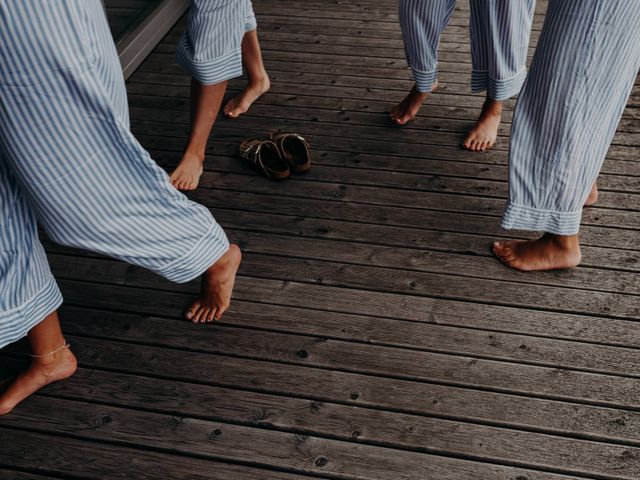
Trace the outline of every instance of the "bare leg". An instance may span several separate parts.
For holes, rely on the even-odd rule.
[[[598,202],[599,194],[598,188],[596,183],[595,181],[587,199],[585,202],[584,206],[588,207],[593,205]]]
[[[414,119],[423,103],[430,93],[432,93],[439,87],[437,81],[432,87],[430,92],[419,92],[415,84],[414,85],[408,95],[399,103],[391,109],[390,116],[393,122],[401,126],[406,124]]]
[[[202,85],[192,78],[191,85],[191,129],[188,142],[178,166],[171,175],[171,181],[175,188],[182,190],[194,190],[198,185],[199,179],[202,174],[206,147],[208,139],[221,106],[227,85],[227,81],[212,85]]]
[[[493,250],[496,256],[507,266],[524,271],[567,269],[577,266],[581,260],[581,254],[578,235],[565,236],[546,233],[538,239],[529,241],[501,241],[493,243]]]
[[[16,379],[0,397],[0,415],[7,414],[19,403],[43,387],[51,383],[68,378],[74,373],[77,367],[76,358],[68,348],[60,348],[65,342],[61,331],[57,312],[53,312],[29,331],[28,338],[33,355],[43,355],[33,359],[28,369],[19,375]]]
[[[236,118],[247,111],[255,101],[270,89],[270,81],[264,66],[256,29],[245,33],[242,42],[242,60],[248,76],[248,83],[245,88],[240,94],[229,101],[224,108],[224,114],[230,118]]]
[[[213,322],[215,320],[219,320],[222,315],[229,307],[237,271],[241,261],[241,252],[237,245],[232,244],[227,252],[213,265],[203,274],[200,294],[193,304],[189,307],[185,313],[185,317],[195,323]]]
[[[471,151],[485,151],[491,149],[496,142],[498,130],[500,123],[503,106],[503,102],[486,97],[481,113],[476,123],[469,133],[463,144],[464,148]]]

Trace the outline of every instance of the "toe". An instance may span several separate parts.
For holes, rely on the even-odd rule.
[[[7,414],[11,412],[13,408],[11,405],[6,404],[0,404],[0,416],[6,415]]]
[[[504,244],[501,242],[497,241],[493,243],[492,249],[495,254],[499,256],[502,254],[504,248]]]
[[[196,323],[204,322],[205,319],[209,309],[205,306],[201,306],[196,313],[194,317]]]
[[[201,312],[202,307],[203,306],[198,303],[193,306],[192,306],[189,313],[190,313],[189,320],[190,320],[195,323],[198,323],[198,317],[200,310]]]
[[[209,324],[210,323],[217,319],[216,316],[216,315],[217,310],[214,308],[211,309],[210,309],[207,315],[206,320]]]
[[[219,320],[221,317],[227,310],[229,306],[228,304],[222,304],[221,306],[220,304],[216,312],[215,317],[216,320]]]
[[[185,318],[188,320],[193,320],[196,312],[197,312],[200,307],[200,302],[196,302],[190,306],[185,312]]]
[[[503,249],[499,252],[499,256],[503,261],[507,262],[509,261],[513,261],[517,258],[513,251],[507,247]]]

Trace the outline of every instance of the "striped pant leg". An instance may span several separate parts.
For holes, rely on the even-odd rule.
[[[16,179],[4,158],[0,154],[0,348],[25,336],[29,330],[58,308],[62,301],[62,297],[49,268],[44,250],[38,239],[37,224],[35,214],[31,209]]]
[[[177,61],[199,83],[205,85],[211,85],[242,76],[242,59],[241,46],[243,37],[246,31],[254,29],[256,24],[250,0],[192,0],[188,18],[187,28],[177,47]]]
[[[100,0],[85,0],[73,2],[43,2],[36,0],[0,0],[0,142],[8,164],[23,187],[23,192],[41,224],[52,239],[62,244],[99,252],[152,270],[175,282],[186,282],[200,275],[226,252],[228,244],[225,234],[206,208],[191,201],[171,186],[168,176],[150,157],[131,134],[118,109],[108,85],[120,68],[115,56],[106,57],[103,52],[115,47],[106,27],[106,20]]]
[[[518,94],[526,77],[526,64],[528,47],[536,0],[471,0],[470,34],[472,61],[472,73],[471,86],[473,94],[486,90],[489,98],[496,100],[505,100]]]
[[[456,0],[399,0],[399,17],[407,60],[413,74],[417,90],[421,92],[430,92],[438,77],[438,58],[437,53],[441,34],[447,26],[454,9]]]
[[[248,5],[247,8],[247,14],[245,22],[245,29],[244,27],[245,33],[249,32],[257,29],[257,22],[256,18],[251,1],[249,0],[245,0]]]
[[[640,2],[632,0],[583,0],[579,2],[551,0],[537,49],[514,115],[510,145],[509,200],[502,222],[503,228],[547,232],[560,235],[578,234],[583,205],[599,172],[634,83],[640,64]]]

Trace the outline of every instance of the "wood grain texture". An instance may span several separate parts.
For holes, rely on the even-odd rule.
[[[238,120],[218,119],[210,142],[200,188],[188,197],[205,205],[245,252],[231,309],[217,325],[194,325],[182,320],[182,313],[199,289],[196,281],[177,286],[147,271],[91,253],[57,245],[42,235],[53,271],[66,298],[61,313],[63,330],[79,360],[80,371],[67,381],[47,387],[0,421],[0,478],[290,480],[319,478],[353,480],[632,480],[640,477],[640,80],[634,88],[602,170],[599,205],[584,211],[582,230],[584,264],[573,271],[523,274],[503,268],[492,256],[488,245],[496,238],[529,238],[529,233],[501,231],[499,221],[507,191],[508,142],[515,101],[507,102],[496,149],[481,155],[459,148],[484,99],[469,92],[468,2],[460,0],[441,44],[442,89],[428,100],[415,122],[401,129],[388,122],[388,110],[411,86],[398,24],[397,5],[387,0],[254,0],[261,42],[273,89]],[[161,166],[170,171],[178,162],[189,127],[189,79],[175,63],[175,45],[185,25],[182,19],[127,82],[133,132]],[[260,138],[279,128],[299,132],[312,143],[314,169],[279,184],[263,179],[237,158],[237,146],[244,138]],[[6,381],[27,365],[25,341],[0,351],[0,381]],[[149,1],[109,0],[106,5],[115,32]],[[546,1],[538,2],[529,54],[533,53],[543,23]],[[228,98],[242,90],[244,79],[230,81]]]

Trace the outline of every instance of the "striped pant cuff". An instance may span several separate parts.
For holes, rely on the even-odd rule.
[[[422,93],[431,93],[433,84],[437,81],[438,75],[438,69],[436,68],[435,70],[427,72],[413,69],[412,70],[417,90]]]
[[[473,70],[471,78],[471,87],[472,93],[477,93],[487,91],[490,99],[501,101],[506,100],[519,94],[527,75],[527,69],[522,69],[519,73],[512,77],[507,79],[501,79],[497,80],[490,77],[488,71]]]
[[[252,31],[257,29],[257,21],[255,15],[256,14],[251,13],[247,18],[245,22],[245,33],[248,32]]]
[[[223,229],[215,221],[209,230],[193,247],[189,252],[165,266],[156,270],[156,272],[171,281],[178,283],[184,283],[192,280],[203,274],[207,269],[221,258],[226,253],[229,248],[229,242]]]
[[[22,338],[35,326],[43,320],[47,316],[59,308],[62,303],[62,295],[53,277],[49,275],[46,285],[36,293],[27,301],[23,304],[17,307],[7,311],[0,311],[0,348],[1,348]]]
[[[575,212],[561,212],[537,209],[525,206],[509,203],[504,212],[501,224],[504,229],[513,230],[519,230],[537,232],[544,232],[559,235],[574,235],[578,234],[581,220],[582,210]]]
[[[242,56],[240,48],[211,60],[201,61],[194,60],[188,51],[184,39],[178,44],[177,55],[177,61],[195,80],[204,85],[213,85],[235,78],[242,76],[243,72],[242,67]]]

